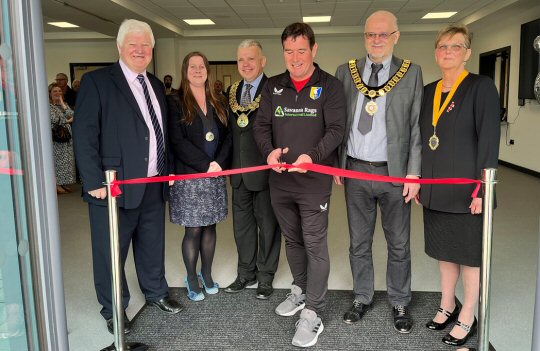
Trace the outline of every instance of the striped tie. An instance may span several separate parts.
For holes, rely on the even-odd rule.
[[[157,118],[150,96],[148,88],[143,75],[139,74],[137,78],[142,86],[144,92],[145,98],[152,123],[155,135],[157,148],[157,167],[158,175],[163,175],[165,167],[165,156],[164,141],[162,131]]]
[[[250,104],[251,102],[251,97],[250,90],[252,86],[251,84],[245,84],[245,89],[244,93],[241,97],[241,100],[240,105],[242,106],[246,106]]]

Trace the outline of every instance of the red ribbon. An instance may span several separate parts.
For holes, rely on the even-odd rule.
[[[0,174],[15,175],[23,175],[23,171],[21,170],[9,168],[0,168]]]
[[[481,184],[480,180],[464,178],[448,178],[426,179],[413,179],[397,177],[377,175],[355,171],[341,169],[333,167],[310,163],[304,163],[297,166],[293,166],[289,164],[282,164],[279,166],[287,169],[298,168],[329,175],[362,180],[367,180],[381,182],[406,183],[431,184],[477,184],[477,185],[471,197],[477,197]],[[223,176],[254,172],[264,170],[275,168],[277,165],[265,165],[235,169],[218,172],[189,174],[170,176],[164,176],[148,178],[138,178],[127,180],[114,180],[111,186],[111,196],[116,197],[123,194],[118,185],[125,184],[136,184],[160,182],[164,182],[174,180],[183,180],[203,178]]]

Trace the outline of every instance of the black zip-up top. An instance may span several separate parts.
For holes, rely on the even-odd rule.
[[[314,163],[333,166],[337,165],[337,148],[342,141],[345,126],[346,114],[346,106],[343,88],[341,82],[315,65],[315,70],[308,83],[298,93],[288,71],[270,78],[263,89],[260,106],[253,130],[256,143],[265,159],[274,149],[289,147],[289,152],[283,155],[281,161],[290,164],[294,163],[300,154],[308,154]],[[293,192],[312,193],[323,193],[331,191],[332,177],[314,172],[300,173],[282,173],[270,172],[270,184],[274,187]]]

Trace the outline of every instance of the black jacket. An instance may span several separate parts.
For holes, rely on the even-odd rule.
[[[205,151],[204,144],[206,142],[204,134],[204,126],[201,118],[197,118],[190,124],[186,124],[183,120],[183,112],[181,98],[178,94],[167,95],[167,101],[169,109],[168,126],[169,130],[170,146],[173,162],[173,170],[175,174],[180,174],[203,173],[208,171],[209,165],[212,161],[216,161],[220,165],[223,170],[229,168],[231,148],[231,134],[229,128],[221,123],[214,109],[214,123],[217,123],[219,136],[218,145],[214,157],[209,157]]]

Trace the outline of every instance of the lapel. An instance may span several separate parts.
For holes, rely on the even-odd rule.
[[[236,93],[236,99],[237,103],[240,103],[241,99],[242,91],[244,83],[244,80],[242,79],[239,84]]]
[[[114,83],[123,96],[124,96],[138,117],[142,122],[146,124],[142,113],[136,100],[126,79],[120,66],[119,62],[116,62],[111,69],[111,77]]]
[[[402,60],[394,56],[392,56],[389,74],[389,78],[393,77],[397,71],[398,71],[401,66],[402,62]],[[386,98],[386,102],[385,107],[386,105],[386,111],[389,111],[389,107],[392,99],[395,94],[394,93],[394,89],[393,89],[387,94]]]
[[[347,120],[347,124],[346,128],[347,132],[346,135],[349,135],[354,118],[355,113],[358,99],[358,96],[360,93],[355,84],[350,73],[350,71],[347,64],[347,72],[349,80],[351,86],[350,90],[355,92],[352,97],[350,103],[350,110],[349,117]],[[365,65],[366,59],[364,56],[363,58],[356,60],[357,68],[360,75],[362,75],[363,70]]]

